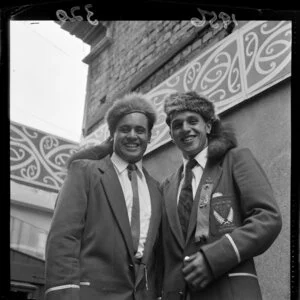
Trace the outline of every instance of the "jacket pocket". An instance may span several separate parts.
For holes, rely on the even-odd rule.
[[[233,296],[232,300],[262,300],[262,297],[257,277],[255,274],[247,273],[229,273],[228,276]]]

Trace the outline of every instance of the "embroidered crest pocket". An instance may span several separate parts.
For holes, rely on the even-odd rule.
[[[240,219],[238,210],[236,204],[236,199],[232,196],[224,196],[215,198],[211,199],[210,220],[210,231],[213,236],[223,235],[224,234],[230,232],[234,229],[240,225]]]

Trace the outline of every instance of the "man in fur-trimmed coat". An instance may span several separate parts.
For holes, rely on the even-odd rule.
[[[155,107],[142,94],[132,93],[116,101],[107,113],[107,120],[112,142],[75,154],[69,161],[68,174],[59,193],[49,234],[46,247],[45,294],[45,300],[155,300],[160,294],[157,250],[161,217],[161,196],[159,185],[147,172],[142,165],[142,159],[151,136],[151,131],[156,119]]]
[[[164,264],[163,299],[177,300],[181,299],[198,300],[258,300],[262,298],[253,258],[269,248],[281,230],[281,216],[269,182],[263,170],[248,148],[236,148],[236,141],[232,132],[224,127],[215,113],[213,103],[194,92],[172,94],[166,99],[164,107],[171,137],[183,155],[183,165],[162,184],[164,202],[162,228],[163,232]]]

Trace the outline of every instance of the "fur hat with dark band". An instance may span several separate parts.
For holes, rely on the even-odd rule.
[[[128,114],[136,112],[143,113],[147,117],[149,126],[149,130],[151,131],[154,124],[157,118],[156,110],[154,104],[142,94],[134,92],[124,96],[124,97],[115,101],[112,106],[107,112],[106,117],[107,123],[112,137],[116,129],[117,124],[121,118]]]
[[[185,111],[190,111],[195,112],[201,115],[206,122],[210,121],[214,121],[219,118],[215,114],[214,104],[204,96],[198,94],[194,91],[183,93],[175,93],[171,94],[165,99],[164,106],[164,110],[167,116],[166,119],[167,124],[170,125],[171,120],[175,113]]]

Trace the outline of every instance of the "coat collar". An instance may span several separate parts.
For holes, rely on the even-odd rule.
[[[114,152],[111,157],[111,160],[114,165],[119,173],[119,174],[123,172],[128,166],[129,163],[125,161]],[[138,174],[143,175],[143,173],[142,160],[139,161],[135,163],[135,164],[139,172],[138,173]]]
[[[127,210],[123,193],[119,180],[113,165],[110,158],[107,155],[104,159],[97,161],[97,166],[99,170],[102,174],[101,179],[101,183],[107,195],[107,198],[112,210],[123,236],[132,261],[133,261],[133,247],[129,220]]]
[[[181,166],[169,179],[164,188],[164,200],[165,202],[166,212],[169,222],[172,231],[178,242],[183,249],[184,245],[184,239],[177,211],[177,197],[179,185],[183,168],[183,166]]]
[[[207,157],[208,147],[205,147],[202,151],[197,154],[194,158],[204,171],[204,169],[207,161]],[[186,166],[189,160],[183,157],[183,170],[182,174],[186,173],[185,172]]]

